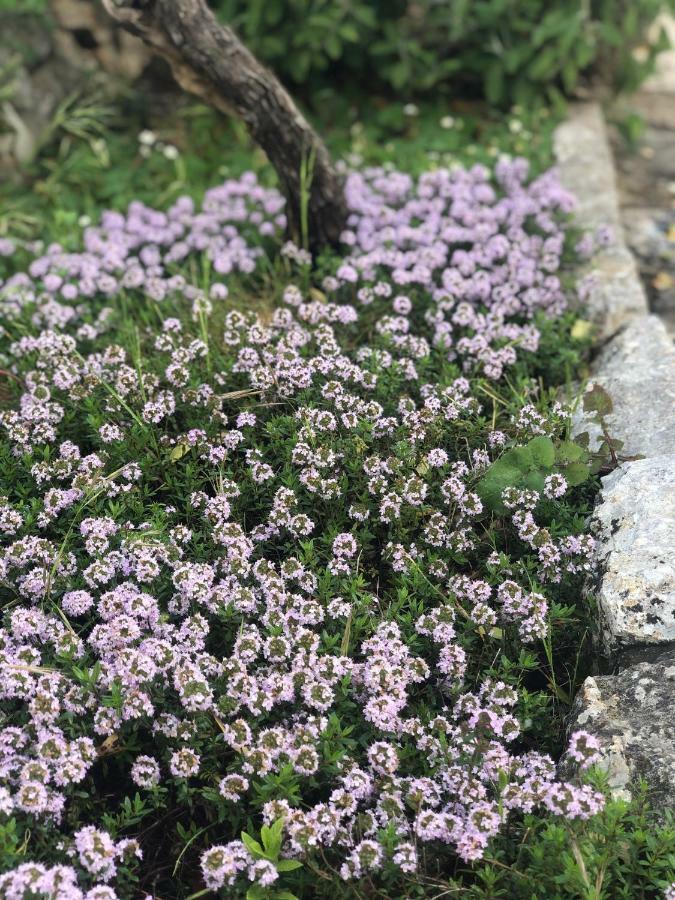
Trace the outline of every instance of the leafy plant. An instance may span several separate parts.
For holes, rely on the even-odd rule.
[[[612,399],[608,392],[599,384],[595,383],[584,394],[582,400],[582,406],[589,422],[596,425],[600,432],[601,438],[599,445],[590,455],[591,459],[591,471],[596,472],[607,472],[617,467],[620,462],[642,458],[641,456],[624,456],[618,454],[625,444],[622,440],[614,437],[610,434],[607,418],[612,412],[614,407]],[[584,448],[588,448],[590,444],[590,436],[588,432],[583,432],[577,436],[577,440]]]
[[[260,832],[260,842],[244,831],[240,834],[242,841],[255,860],[265,860],[271,863],[278,873],[291,872],[303,867],[299,860],[287,858],[280,858],[284,821],[282,817],[274,822],[271,826],[263,825]],[[259,885],[253,885],[248,890],[246,896],[247,900],[298,900],[294,894],[286,890],[264,888]]]
[[[663,9],[674,8],[673,0],[556,0],[552,3],[541,0],[489,0],[442,3],[426,0],[414,3],[359,0],[345,4],[325,0],[213,0],[218,14],[241,32],[246,42],[285,79],[309,88],[308,94],[339,77],[340,86],[361,85],[366,78],[372,88],[411,95],[426,91],[474,92],[495,104],[530,103],[539,97],[556,102],[574,93],[582,78],[596,71],[620,89],[634,88],[651,70],[656,53],[669,43],[663,29],[650,44],[645,31]]]
[[[98,139],[83,116],[83,139],[51,141],[59,156],[35,163],[36,197],[19,209],[36,213],[41,237],[70,251],[53,259],[52,301],[33,262],[44,250],[19,240],[3,242],[2,278],[30,271],[36,287],[21,306],[9,295],[0,399],[11,429],[14,412],[50,402],[63,410],[56,439],[38,439],[17,452],[3,427],[0,456],[2,522],[24,524],[9,541],[40,554],[30,579],[7,570],[4,656],[17,629],[29,644],[16,666],[37,688],[7,703],[10,745],[33,715],[38,688],[67,683],[57,721],[69,743],[69,761],[82,752],[83,777],[67,785],[63,819],[57,824],[16,807],[0,821],[2,869],[19,870],[26,862],[74,867],[85,891],[100,889],[92,861],[73,844],[93,839],[116,858],[118,896],[243,897],[258,900],[379,896],[400,900],[448,896],[589,898],[598,878],[606,897],[653,897],[672,877],[673,832],[636,805],[614,806],[586,821],[571,821],[537,806],[532,814],[514,811],[485,847],[485,859],[464,861],[447,841],[418,840],[418,868],[402,869],[400,818],[414,819],[416,798],[397,799],[396,779],[435,783],[446,758],[459,769],[480,767],[487,730],[474,741],[464,719],[457,730],[472,740],[457,754],[442,719],[457,710],[459,693],[498,683],[518,694],[513,714],[522,729],[512,744],[514,756],[562,752],[567,708],[587,669],[584,639],[591,615],[571,568],[550,584],[536,548],[520,539],[512,512],[487,523],[475,505],[473,463],[484,458],[491,433],[500,431],[509,448],[484,475],[518,485],[589,469],[593,456],[565,438],[565,419],[554,411],[555,386],[575,376],[582,348],[569,329],[576,315],[534,317],[541,339],[536,351],[522,351],[504,379],[455,362],[432,341],[414,362],[415,376],[398,359],[417,348],[406,339],[430,334],[432,295],[427,285],[408,285],[410,331],[401,345],[391,307],[404,316],[407,297],[378,295],[361,306],[355,285],[343,284],[335,304],[322,278],[334,275],[344,260],[328,253],[311,268],[278,255],[280,240],[259,230],[260,216],[236,221],[237,256],[254,249],[255,271],[227,273],[228,295],[186,214],[184,224],[197,241],[187,257],[166,261],[166,276],[187,282],[158,302],[150,296],[153,283],[79,295],[72,304],[62,292],[81,249],[81,215],[142,198],[156,210],[133,205],[127,216],[149,218],[146,238],[123,230],[133,247],[124,266],[141,261],[151,275],[159,209],[183,192],[196,196],[211,178],[252,168],[263,175],[253,191],[270,201],[264,166],[235,131],[194,106],[181,183],[163,154],[141,156],[135,129],[105,129],[106,153],[91,148]],[[410,169],[425,170],[428,149],[488,163],[491,150],[521,151],[510,128],[460,117],[451,131],[438,129],[440,114],[408,116],[397,102],[341,140],[370,161],[414,160]],[[269,545],[255,550],[255,570],[270,586],[264,609],[251,610],[251,593],[220,593],[236,576],[205,597],[202,575],[217,559],[250,578],[231,525],[253,535],[267,519],[278,487],[299,496],[298,514],[317,523],[309,534],[271,533]],[[145,633],[160,635],[149,660],[124,648],[113,652],[120,668],[94,648],[99,631],[120,625],[115,582],[94,588],[96,609],[77,608],[99,566],[114,561],[139,573],[141,601],[128,600]],[[432,753],[411,734],[394,741],[364,715],[363,667],[374,690],[399,654],[394,680],[383,685],[382,702],[424,663],[430,674],[411,687],[406,712],[433,726]],[[522,585],[522,599],[542,614],[525,647],[516,622],[500,614],[493,627],[473,597],[458,595],[467,578],[476,590],[499,590],[506,571]],[[537,523],[552,542],[583,536],[595,481],[536,509]],[[337,429],[319,430],[332,388],[322,374],[285,394],[285,377],[314,359],[319,369],[362,365]],[[358,321],[328,327],[303,319],[297,332],[280,301],[290,286],[314,304],[312,315],[358,310]],[[314,808],[322,830],[345,820],[360,848],[305,845],[304,817]],[[296,640],[288,689],[320,705],[308,716],[292,717],[293,700],[272,701],[289,636]],[[460,464],[462,500],[476,511],[475,525],[448,533],[454,469]],[[310,455],[341,495],[319,496],[304,489],[302,454]],[[264,390],[239,365],[254,349],[280,365]],[[408,497],[400,515],[387,522],[372,491],[385,474],[394,495]],[[468,664],[460,679],[439,677],[444,651],[458,645]],[[282,620],[272,606],[278,578],[269,567],[299,581],[287,590],[290,615]],[[438,415],[428,385],[444,400],[465,381],[471,388],[453,415]],[[39,606],[23,595],[45,569],[44,547],[53,543],[45,595]],[[484,784],[499,819],[500,792],[518,785],[488,771]],[[158,387],[175,387],[176,409],[154,423]],[[367,771],[379,804],[364,798],[356,816],[346,811]],[[542,149],[535,171],[546,161],[551,117],[529,120]],[[392,431],[388,419],[348,416],[363,401],[402,421]],[[72,481],[74,505],[36,524]],[[551,438],[513,422],[526,403]],[[227,492],[232,508],[228,522],[208,518]],[[51,386],[52,357],[61,377],[82,373],[75,385]],[[331,697],[309,694],[316,675],[331,682]],[[293,618],[320,610],[322,619],[299,631]],[[235,424],[245,446],[220,453]],[[76,318],[42,335],[55,313]],[[327,821],[321,808],[338,802],[345,811]],[[191,202],[184,197],[169,215],[183,217]],[[168,664],[165,649],[196,664]],[[138,480],[118,484],[123,473],[138,467]],[[296,347],[295,334],[306,334],[311,343]],[[361,866],[345,881],[343,866]],[[399,760],[393,777],[389,744]],[[225,211],[218,233],[232,226]],[[187,360],[187,375],[170,364]],[[503,694],[490,715],[502,715]],[[271,677],[257,679],[269,662]]]
[[[581,484],[592,474],[588,464],[589,456],[582,446],[572,441],[563,441],[555,444],[551,438],[537,435],[524,446],[515,447],[507,451],[491,465],[477,486],[477,492],[485,504],[496,513],[505,514],[507,510],[502,497],[504,490],[510,488],[543,492],[547,476],[557,473],[564,477],[568,485],[573,487]]]

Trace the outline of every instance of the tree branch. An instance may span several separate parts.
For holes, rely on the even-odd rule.
[[[341,181],[336,173],[325,145],[297,108],[290,96],[270,70],[262,66],[229,28],[220,24],[203,0],[103,0],[104,7],[112,17],[169,62],[176,80],[185,90],[198,96],[208,104],[229,115],[236,115],[244,121],[253,140],[264,150],[277,173],[287,201],[287,222],[290,236],[299,244],[302,236],[302,204],[301,171],[310,159],[313,165],[307,212],[310,247],[316,248],[326,244],[336,245],[346,222],[347,210]]]

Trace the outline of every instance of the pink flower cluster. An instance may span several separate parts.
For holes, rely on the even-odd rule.
[[[107,832],[88,826],[81,829],[74,834],[74,848],[81,868],[98,883],[88,890],[81,886],[83,879],[75,868],[69,865],[57,865],[48,867],[38,863],[24,863],[9,873],[0,876],[0,895],[8,900],[21,900],[26,897],[33,897],[64,900],[117,900],[119,894],[106,883],[116,876],[118,860],[142,857],[137,841],[125,839],[115,843]]]
[[[328,285],[357,285],[358,302],[369,305],[377,297],[424,288],[434,301],[424,313],[432,344],[452,359],[461,359],[495,379],[515,360],[518,349],[536,350],[539,334],[529,321],[538,311],[555,317],[567,306],[559,274],[564,241],[558,213],[571,211],[574,198],[562,188],[553,170],[526,184],[529,166],[525,159],[504,159],[498,162],[493,173],[480,164],[470,168],[440,169],[423,174],[416,185],[407,174],[375,168],[355,173],[348,178],[346,193],[352,213],[343,240],[352,251]],[[399,347],[416,343],[408,333],[409,297],[397,296],[393,303],[393,314],[379,323]]]

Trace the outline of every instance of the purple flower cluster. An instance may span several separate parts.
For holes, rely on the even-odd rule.
[[[51,900],[117,900],[118,894],[106,883],[116,876],[118,860],[142,857],[137,841],[125,839],[115,843],[106,831],[87,826],[74,833],[74,852],[82,869],[98,883],[88,890],[81,886],[84,879],[72,865],[58,865],[47,867],[38,863],[24,863],[9,873],[0,876],[0,895],[8,900],[20,900],[27,897],[45,898]]]
[[[189,284],[184,276],[173,271],[190,256],[201,253],[218,276],[253,272],[263,249],[247,241],[241,231],[253,228],[261,236],[274,235],[284,226],[283,199],[279,193],[260,186],[251,172],[236,180],[231,180],[206,192],[201,208],[197,210],[190,198],[182,197],[166,212],[156,211],[137,201],[131,204],[126,215],[111,211],[104,213],[99,226],[85,228],[82,251],[70,252],[54,243],[31,262],[26,272],[18,272],[6,281],[2,290],[3,316],[12,316],[23,306],[37,302],[32,321],[37,328],[59,329],[79,323],[78,336],[91,338],[109,326],[110,307],[104,308],[91,320],[92,309],[125,291],[142,290],[145,295],[159,302],[179,291],[194,301],[201,292]],[[213,296],[222,298],[226,286],[214,279],[211,288]]]
[[[3,358],[22,386],[16,407],[0,413],[0,431],[27,489],[0,499],[0,581],[12,599],[0,635],[0,696],[15,713],[0,730],[1,808],[59,828],[71,798],[90,778],[105,742],[148,733],[154,736],[126,773],[135,787],[150,792],[165,783],[212,788],[225,804],[247,805],[254,781],[290,771],[304,794],[301,806],[271,799],[262,810],[267,825],[284,818],[284,854],[300,858],[319,850],[335,855],[343,879],[359,878],[388,865],[413,873],[423,842],[447,843],[463,860],[477,860],[512,812],[541,808],[568,818],[588,818],[602,806],[602,796],[583,784],[558,781],[551,758],[512,749],[520,732],[515,689],[497,679],[468,684],[466,637],[511,628],[518,641],[535,642],[548,634],[546,585],[587,568],[591,538],[554,534],[537,519],[543,503],[559,503],[568,489],[562,476],[549,476],[544,492],[507,490],[504,497],[518,553],[486,553],[477,480],[504,445],[560,429],[567,412],[525,407],[505,431],[489,427],[480,446],[468,447],[466,435],[484,413],[470,370],[496,380],[520,352],[537,349],[536,312],[557,316],[566,304],[559,276],[564,235],[558,214],[571,204],[552,172],[527,184],[525,163],[500,161],[493,181],[484,167],[427,173],[415,184],[403,174],[376,169],[348,176],[348,255],[318,293],[290,284],[269,317],[224,307],[229,288],[217,278],[252,273],[264,252],[259,237],[276,236],[284,223],[281,197],[247,175],[208,192],[199,211],[184,197],[165,214],[137,203],[86,231],[81,253],[52,246],[0,286]],[[277,870],[235,840],[206,849],[200,863],[208,888],[232,887],[238,879],[265,887],[277,878]],[[2,877],[3,896],[115,897],[105,885],[81,892],[74,869],[27,864]],[[137,850],[88,825],[65,838],[84,873],[105,884],[115,877],[119,858]],[[158,325],[143,332],[144,358],[115,322],[130,297],[150,310]],[[324,765],[333,716],[346,716],[362,742]],[[391,617],[388,604],[414,581],[424,605],[409,629]],[[575,734],[571,757],[588,765],[596,749],[590,736]],[[196,260],[212,277],[209,294],[189,281]],[[306,271],[307,255],[286,245],[283,265]],[[378,840],[385,825],[397,835],[393,851]],[[184,477],[184,494],[168,491],[178,472]],[[479,572],[468,561],[489,556]]]
[[[517,350],[536,350],[540,333],[529,320],[538,312],[556,316],[567,305],[559,274],[564,238],[559,213],[571,210],[573,201],[551,170],[527,184],[528,164],[524,159],[502,159],[492,173],[483,166],[429,171],[415,184],[407,174],[377,168],[348,174],[345,191],[351,212],[342,240],[350,253],[323,285],[327,292],[355,291],[359,305],[370,305],[377,298],[392,297],[392,312],[377,324],[400,350],[406,347],[411,373],[416,359],[428,352],[427,343],[496,379],[516,359]],[[194,318],[208,314],[214,303],[227,297],[227,284],[212,279],[208,297],[179,270],[198,253],[217,277],[253,272],[262,254],[259,238],[277,235],[284,225],[283,199],[276,191],[260,186],[251,172],[207,192],[199,211],[188,197],[181,198],[165,213],[134,202],[126,214],[105,212],[100,225],[84,230],[84,251],[68,252],[56,243],[0,285],[0,310],[10,320],[28,306],[32,311],[31,322],[37,328],[51,330],[71,327],[80,339],[93,339],[111,329],[112,300],[129,292],[140,291],[159,303],[178,294],[191,301]],[[411,335],[407,317],[413,305],[407,294],[422,289],[433,301],[424,312],[429,338]],[[305,252],[287,242],[281,254],[302,266],[311,261]],[[144,414],[156,422],[167,413],[163,401],[152,401]],[[18,247],[6,240],[5,254],[11,257]],[[67,388],[68,373],[60,372],[59,383]]]
[[[368,305],[376,297],[423,288],[435,302],[424,312],[434,346],[481,369],[490,378],[499,378],[504,368],[515,361],[517,349],[534,350],[538,343],[539,332],[528,321],[538,310],[555,317],[567,304],[559,276],[564,240],[558,213],[571,211],[574,199],[561,186],[553,170],[526,184],[529,166],[525,159],[502,159],[492,173],[481,164],[468,169],[439,169],[422,175],[416,185],[407,174],[373,168],[350,175],[345,192],[352,212],[342,240],[352,250],[328,286],[355,285],[359,303]],[[406,295],[394,298],[392,316],[382,323],[400,347],[412,343],[405,318],[410,302]]]

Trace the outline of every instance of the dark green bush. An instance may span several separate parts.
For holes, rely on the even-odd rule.
[[[603,82],[616,89],[634,89],[651,70],[656,53],[669,45],[664,30],[647,40],[648,28],[663,10],[675,11],[675,0],[208,0],[222,21],[232,25],[249,47],[289,85],[310,99],[326,87],[351,95],[391,94],[409,99],[425,93],[484,98],[494,105],[528,104],[538,99],[555,102],[574,93],[582,81],[599,76]],[[47,0],[0,0],[0,17],[9,12],[44,12]]]
[[[410,0],[212,0],[221,18],[234,26],[248,45],[286,81],[311,90],[327,82],[346,90],[403,92],[405,97],[433,90],[484,96],[492,104],[527,103],[540,96],[554,100],[573,93],[582,78],[596,71],[617,88],[632,87],[649,71],[654,55],[665,44],[665,35],[660,35],[638,62],[632,52],[645,41],[646,28],[664,8],[675,9],[675,0]]]

